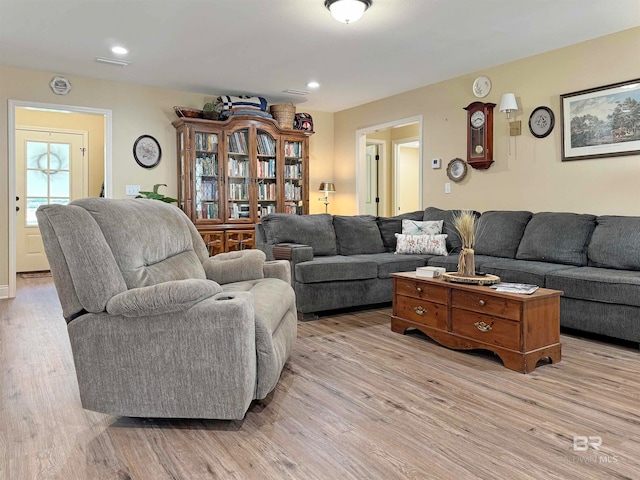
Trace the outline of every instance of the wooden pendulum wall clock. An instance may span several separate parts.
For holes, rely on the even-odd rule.
[[[496,104],[479,102],[474,102],[463,108],[467,111],[467,163],[472,167],[476,169],[488,169],[493,162],[493,110]]]

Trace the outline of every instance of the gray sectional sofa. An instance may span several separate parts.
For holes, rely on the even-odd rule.
[[[640,217],[632,217],[549,212],[533,213],[526,211],[488,211],[478,215],[477,240],[475,247],[476,270],[498,275],[503,281],[529,283],[564,291],[561,301],[561,326],[640,343]],[[429,207],[424,210],[393,217],[318,215],[296,216],[281,214],[268,215],[256,227],[256,245],[272,260],[274,245],[289,243],[293,287],[296,293],[299,318],[304,318],[321,311],[390,302],[392,298],[392,281],[389,275],[394,272],[412,271],[419,266],[440,266],[455,272],[461,243],[453,225],[454,211]],[[402,231],[402,219],[421,220],[442,220],[449,255],[439,256],[429,254],[411,255],[396,254],[396,234]]]

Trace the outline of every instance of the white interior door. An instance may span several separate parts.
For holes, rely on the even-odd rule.
[[[16,128],[16,272],[27,272],[49,270],[49,265],[44,250],[35,214],[38,207],[44,204],[66,204],[74,199],[88,196],[88,170],[85,158],[87,133],[63,133],[50,131]]]
[[[365,214],[376,216],[378,215],[379,194],[378,171],[379,158],[378,149],[378,145],[374,144],[366,145],[366,182]]]
[[[395,150],[395,167],[394,196],[395,202],[394,215],[415,211],[420,209],[420,197],[419,186],[420,182],[419,153],[417,146],[413,145],[409,146],[398,144]]]

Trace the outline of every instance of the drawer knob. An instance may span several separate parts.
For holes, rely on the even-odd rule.
[[[419,293],[422,293],[422,288],[420,287],[416,287],[416,291]]]
[[[428,311],[421,306],[416,306],[418,307],[414,307],[414,310],[417,314],[422,316],[426,314],[427,312]]]
[[[484,306],[485,305],[485,301],[483,300],[479,300],[479,304],[480,306]]]
[[[492,326],[487,324],[484,322],[475,322],[474,324],[479,331],[483,332],[487,332],[491,330],[492,330]]]

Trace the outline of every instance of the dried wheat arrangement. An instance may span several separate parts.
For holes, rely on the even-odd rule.
[[[476,217],[472,211],[467,210],[463,210],[453,215],[453,219],[455,227],[459,234],[462,243],[462,247],[458,261],[458,274],[467,277],[471,277],[475,276],[474,246],[476,238]]]

